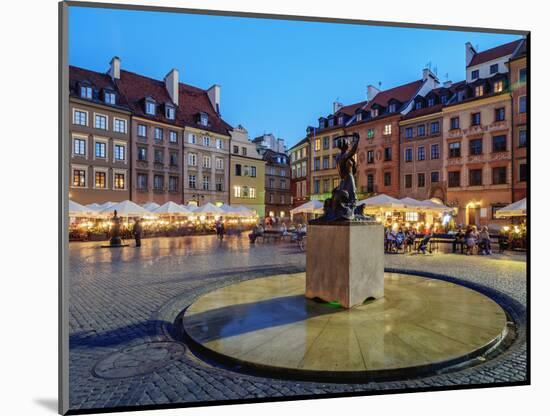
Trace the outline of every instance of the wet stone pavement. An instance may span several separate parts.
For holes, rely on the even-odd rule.
[[[381,391],[409,388],[440,387],[501,382],[523,382],[526,377],[525,313],[526,289],[526,264],[524,255],[515,253],[488,257],[447,254],[417,255],[386,255],[386,269],[449,276],[496,295],[512,313],[517,323],[517,337],[509,348],[494,358],[465,369],[414,379],[358,384],[317,383],[266,378],[231,371],[208,363],[196,357],[187,345],[174,341],[172,324],[180,312],[202,294],[228,284],[256,277],[299,272],[305,270],[305,255],[294,245],[287,243],[249,245],[247,236],[227,238],[221,244],[214,236],[144,239],[141,248],[101,249],[99,242],[71,243],[69,249],[70,309],[70,406],[72,410],[109,407],[229,400],[257,399],[275,397]]]

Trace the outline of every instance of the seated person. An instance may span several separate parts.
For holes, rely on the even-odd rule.
[[[405,234],[401,228],[400,228],[396,235],[395,240],[395,246],[396,250],[403,248],[405,241]]]
[[[452,243],[452,251],[454,254],[457,250],[457,246],[460,245],[461,254],[463,254],[464,250],[465,236],[465,234],[461,226],[459,226],[453,242]]]
[[[419,247],[418,248],[418,252],[423,252],[421,253],[426,254],[426,250],[428,246],[428,244],[433,235],[431,232],[425,235],[425,236],[420,243]]]
[[[264,229],[261,223],[254,227],[252,231],[249,235],[250,244],[251,243],[255,243],[257,237],[262,236],[264,232]]]

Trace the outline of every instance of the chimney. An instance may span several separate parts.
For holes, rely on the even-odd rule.
[[[466,42],[465,45],[465,59],[466,67],[468,66],[477,52],[476,51],[470,42]]]
[[[113,81],[119,79],[120,79],[120,58],[116,56],[115,56],[111,59],[110,63],[110,67],[108,73],[111,78]]]
[[[335,101],[333,103],[333,114],[337,113],[343,106],[343,104],[339,102]]]
[[[370,83],[367,87],[367,100],[370,101],[381,91]]]
[[[179,104],[179,71],[176,69],[172,69],[164,78],[165,86],[172,101],[176,106]]]
[[[217,114],[220,114],[220,100],[221,88],[219,85],[215,84],[214,85],[210,87],[207,91],[208,98],[209,98],[211,103]]]

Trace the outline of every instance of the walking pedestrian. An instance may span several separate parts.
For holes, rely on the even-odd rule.
[[[142,227],[141,221],[139,218],[135,220],[134,225],[133,232],[135,240],[136,246],[137,247],[141,247]]]

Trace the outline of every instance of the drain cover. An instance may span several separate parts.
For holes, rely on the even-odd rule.
[[[122,349],[108,356],[97,363],[92,370],[94,376],[107,379],[113,379],[124,378],[147,374],[165,366],[171,362],[183,356],[186,348],[181,344],[173,342],[151,342]]]

